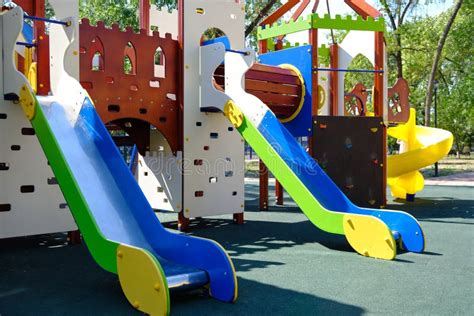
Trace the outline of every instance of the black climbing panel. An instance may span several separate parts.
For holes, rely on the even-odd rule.
[[[318,116],[313,118],[313,156],[319,164],[351,201],[357,205],[363,207],[379,208],[385,206],[385,185],[383,168],[384,142],[384,133],[381,117],[350,117]]]

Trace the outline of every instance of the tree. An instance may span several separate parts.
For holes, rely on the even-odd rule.
[[[430,125],[430,114],[433,95],[434,82],[437,72],[443,49],[447,38],[458,13],[462,5],[463,0],[458,0],[454,7],[453,11],[438,42],[428,82],[425,104],[425,125],[428,126]]]
[[[474,3],[464,2],[451,28],[450,35],[446,38],[445,47],[440,56],[436,76],[439,82],[438,95],[438,126],[452,132],[454,136],[455,147],[460,150],[465,146],[471,146],[473,142],[474,108],[474,100],[471,92],[474,88],[474,59],[474,48],[472,44],[472,30],[474,26]],[[446,11],[437,16],[423,17],[416,17],[406,23],[403,29],[403,50],[404,75],[410,85],[410,102],[422,115],[418,116],[418,124],[423,124],[428,81],[437,47],[437,41],[442,35],[444,30],[452,15],[452,11]]]
[[[390,50],[389,50],[395,59],[397,70],[397,74],[398,78],[403,78],[403,70],[402,45],[402,27],[408,14],[412,11],[419,2],[416,0],[395,0],[391,1],[385,0],[380,0],[383,10],[382,10],[388,17],[389,24],[391,28],[391,34],[393,37],[396,45],[391,45]]]
[[[138,18],[138,0],[80,0],[79,13],[81,18],[88,18],[93,25],[99,21],[103,21],[107,27],[117,22],[123,30],[126,26],[130,26],[137,32],[139,27]]]
[[[277,0],[271,0],[267,1],[252,1],[248,1],[246,8],[246,15],[254,15],[247,18],[252,18],[250,22],[246,27],[245,32],[245,37],[249,36],[263,19],[268,15],[270,11],[277,2],[280,2]]]

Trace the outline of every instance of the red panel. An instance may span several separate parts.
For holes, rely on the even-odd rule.
[[[399,78],[394,86],[388,89],[389,106],[388,113],[388,119],[390,122],[405,123],[408,121],[410,113],[409,111],[410,107],[409,102],[409,86],[406,80],[402,78]]]
[[[105,27],[101,21],[97,26],[91,26],[88,20],[82,20],[80,27],[80,80],[91,96],[100,116],[105,123],[127,118],[143,120],[151,124],[160,130],[168,141],[173,153],[180,149],[180,134],[179,119],[180,111],[177,100],[178,96],[178,42],[172,39],[170,33],[162,37],[156,32],[149,36],[144,29],[139,34],[135,33],[129,28],[125,31],[121,31],[116,24],[110,29]],[[165,78],[154,77],[154,58],[157,47],[161,47],[165,57]],[[103,68],[96,72],[92,68],[92,61],[96,52],[101,52]],[[129,56],[134,69],[133,74],[124,74],[124,54]],[[150,86],[151,82],[159,84],[159,88]],[[128,42],[132,43],[133,47],[128,47]]]
[[[35,15],[35,5],[36,1],[34,0],[15,0],[14,2],[23,9],[23,11],[29,15]]]

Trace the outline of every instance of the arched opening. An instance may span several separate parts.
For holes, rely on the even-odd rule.
[[[374,73],[369,71],[374,70],[374,66],[368,58],[361,54],[357,54],[352,60],[347,69],[352,70],[356,72],[346,72],[344,76],[344,94],[345,92],[344,105],[345,115],[350,116],[358,116],[365,115],[369,112],[373,112],[372,89],[374,82]]]
[[[136,53],[134,45],[130,42],[128,42],[124,50],[124,62],[123,66],[124,74],[131,75],[136,75]]]
[[[204,31],[200,39],[200,45],[202,46],[209,45],[215,43],[220,42],[224,44],[226,48],[232,48],[228,38],[224,32],[220,29],[215,27],[211,27]],[[214,75],[213,80],[214,87],[218,90],[223,91],[225,86],[224,67],[223,60],[222,64],[216,68]]]
[[[104,67],[103,66],[104,62],[103,57],[101,53],[97,51],[93,56],[91,66],[91,70],[94,71],[104,71]]]
[[[203,32],[203,33],[200,40],[202,46],[205,42],[219,39],[222,39],[224,36],[226,39],[226,36],[224,32],[220,29],[215,27],[211,27],[213,28],[209,28]]]
[[[166,62],[164,53],[162,48],[158,47],[155,52],[154,57],[154,76],[158,78],[165,78],[166,74],[166,70],[165,66]]]
[[[92,40],[90,47],[91,57],[91,70],[94,71],[104,71],[105,67],[104,52],[104,47],[100,38],[96,37]]]

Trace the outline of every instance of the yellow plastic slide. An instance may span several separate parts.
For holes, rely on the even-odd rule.
[[[424,180],[423,175],[417,170],[433,164],[441,159],[448,154],[452,146],[453,140],[453,135],[448,131],[442,129],[419,126],[416,125],[416,113],[415,109],[410,109],[410,116],[409,121],[405,124],[388,129],[388,134],[402,141],[400,148],[400,154],[389,156],[387,160],[387,175],[388,179],[387,183],[390,185],[393,197],[404,199],[422,190],[424,186]]]

